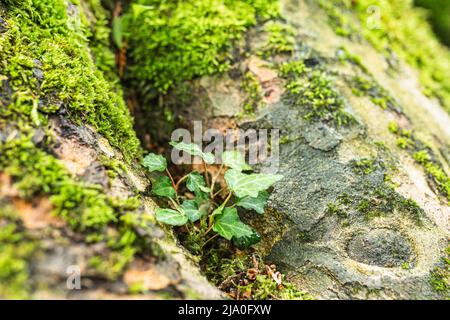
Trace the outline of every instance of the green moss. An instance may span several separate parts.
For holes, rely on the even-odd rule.
[[[353,204],[353,208],[364,216],[367,221],[376,217],[382,217],[392,213],[396,210],[409,214],[412,219],[420,226],[422,223],[421,218],[424,213],[423,211],[414,200],[402,197],[395,192],[395,185],[392,181],[390,174],[388,170],[395,171],[396,167],[392,164],[370,158],[365,158],[360,160],[351,162],[351,166],[356,174],[365,176],[374,173],[383,173],[383,182],[376,186],[368,186],[366,190],[374,190],[367,192],[368,196],[356,198],[348,202]]]
[[[288,135],[285,135],[281,136],[279,141],[280,145],[283,145],[289,143],[291,141]]]
[[[399,148],[406,149],[418,164],[422,165],[429,178],[434,182],[440,192],[450,201],[450,178],[445,171],[430,148],[426,147],[424,143],[415,137],[412,131],[399,128],[398,124],[392,121],[389,125],[389,131],[397,135],[397,145]]]
[[[344,194],[339,195],[335,202],[327,204],[327,207],[326,211],[328,214],[335,215],[340,218],[343,219],[343,224],[345,227],[349,223],[347,219],[349,218],[349,213],[351,212],[352,208],[353,201],[347,193],[342,193]]]
[[[344,224],[347,225],[352,221],[360,217],[367,221],[378,217],[383,217],[391,215],[397,211],[410,217],[413,222],[420,226],[423,224],[422,219],[426,214],[423,210],[414,200],[406,198],[398,194],[390,184],[384,181],[375,184],[366,178],[364,172],[358,172],[365,179],[361,183],[363,194],[351,194],[344,193],[338,196],[335,202],[329,203],[326,210],[327,213],[335,215],[342,219]],[[382,164],[375,170],[384,172],[386,170],[386,166]]]
[[[355,172],[361,174],[367,175],[373,172],[379,168],[380,168],[380,164],[374,159],[360,159],[362,160],[354,161],[352,163]]]
[[[87,265],[95,270],[106,278],[113,281],[117,279],[126,265],[131,262],[137,249],[130,247],[126,247],[119,251],[113,251],[109,253],[107,257],[101,256],[95,256],[90,259]]]
[[[303,61],[301,60],[294,60],[280,64],[278,68],[280,73],[283,77],[288,79],[292,81],[299,77],[303,75],[303,74],[307,69]]]
[[[355,38],[362,36],[366,39],[377,49],[387,57],[388,61],[392,61],[392,50],[394,52],[419,71],[420,80],[425,94],[437,97],[445,109],[450,113],[450,80],[447,76],[450,72],[450,52],[436,38],[427,22],[423,11],[413,6],[412,0],[389,1],[385,0],[365,0],[353,1],[345,0],[333,1],[321,0],[320,3],[327,13],[331,25],[338,35]],[[369,6],[379,9],[380,19],[372,12],[368,11]],[[375,26],[371,28],[365,25],[374,19]],[[405,15],[409,19],[404,19]]]
[[[398,125],[395,121],[391,121],[390,123],[389,121],[388,128],[389,132],[394,133],[392,134],[396,134],[399,133],[399,129],[400,130]]]
[[[98,158],[101,163],[105,168],[108,176],[111,180],[117,177],[118,174],[123,174],[127,172],[127,169],[124,163],[113,158],[110,158],[102,155]]]
[[[450,247],[447,247],[445,256],[442,259],[441,265],[437,267],[431,272],[429,281],[433,289],[446,299],[450,299]]]
[[[0,74],[14,92],[10,100],[1,107],[0,116],[3,120],[26,122],[36,125],[45,124],[48,114],[67,112],[70,118],[77,123],[88,123],[107,138],[111,144],[122,151],[126,159],[130,160],[139,154],[139,142],[134,133],[132,120],[121,96],[96,67],[88,47],[91,34],[81,6],[73,12],[69,10],[65,1],[38,0],[32,1],[8,2],[6,19],[8,26],[7,31],[0,36]],[[106,35],[96,37],[105,40]]]
[[[130,55],[134,63],[129,69],[131,77],[150,91],[155,90],[160,93],[165,93],[173,84],[196,77],[225,71],[229,68],[232,57],[233,44],[240,39],[246,29],[256,24],[259,20],[263,21],[278,15],[278,1],[272,0],[250,0],[246,1],[232,0],[197,0],[181,1],[137,0],[132,3],[126,17],[129,25],[129,30],[134,30],[128,34]]]
[[[267,58],[279,54],[293,54],[295,47],[295,37],[296,33],[294,28],[289,25],[282,23],[278,21],[268,21],[264,27],[264,31],[268,33],[268,37],[267,41],[261,49],[260,54],[263,58]]]
[[[411,139],[403,137],[399,137],[396,142],[397,146],[402,149],[405,149],[411,146],[413,146],[414,143],[413,142]]]
[[[433,29],[440,38],[446,45],[450,47],[450,3],[446,0],[414,0],[414,4],[417,6],[423,7],[427,9],[427,16],[428,20],[433,27]]]
[[[140,148],[127,107],[123,101],[109,50],[109,30],[106,26],[108,16],[96,0],[90,0],[84,3],[93,11],[93,15],[86,15],[77,1],[69,7],[66,1],[37,0],[33,1],[8,1],[6,11],[2,16],[7,23],[7,30],[0,35],[0,85],[2,92],[0,99],[0,171],[12,177],[20,197],[26,200],[38,196],[48,197],[53,207],[53,214],[63,218],[71,229],[81,234],[87,243],[104,241],[110,249],[110,255],[96,266],[110,277],[116,277],[137,252],[153,253],[155,247],[150,237],[140,236],[133,230],[137,228],[152,233],[154,224],[149,215],[139,215],[140,200],[135,197],[120,200],[107,195],[103,186],[80,181],[69,174],[64,165],[49,150],[54,149],[51,132],[48,126],[48,117],[61,116],[78,124],[88,124],[108,139],[111,144],[121,150],[126,161],[131,162],[140,156]],[[127,169],[125,162],[103,158],[99,160],[111,174],[123,174]],[[2,239],[0,245],[5,247],[3,261],[14,261],[12,254],[22,252],[20,243],[10,243]],[[26,283],[26,276],[20,275],[18,279]],[[102,71],[108,73],[106,79]],[[25,264],[17,262],[17,266]]]
[[[90,185],[75,181],[65,170],[62,164],[52,156],[35,147],[31,141],[24,138],[20,140],[13,140],[6,144],[0,144],[0,170],[13,177],[15,182],[15,186],[19,189],[21,196],[26,198],[44,194],[49,196],[54,209],[53,213],[65,219],[70,227],[74,230],[83,232],[86,243],[104,241],[113,250],[108,258],[100,264],[98,269],[105,271],[108,277],[116,276],[130,260],[135,252],[145,251],[150,253],[153,249],[151,239],[138,236],[134,230],[138,228],[142,230],[151,232],[151,227],[154,223],[154,218],[148,215],[138,215],[135,211],[142,205],[136,196],[121,200],[104,195],[102,186]]]
[[[356,27],[352,18],[348,13],[349,9],[348,1],[339,1],[319,0],[319,5],[327,12],[329,19],[330,24],[334,31],[337,35],[347,37],[354,36],[357,32]],[[344,14],[345,11],[348,14]]]
[[[249,256],[229,258],[225,258],[219,250],[212,250],[209,254],[203,261],[202,265],[206,276],[215,284],[232,296],[239,295],[240,299],[265,300],[271,299],[294,300],[312,300],[310,295],[297,289],[293,284],[283,279],[281,286],[276,283],[272,277],[267,274],[267,270],[263,260],[257,256],[249,257]],[[254,274],[254,278],[249,277],[249,271]]]
[[[116,71],[117,67],[116,66],[115,54],[111,48],[110,40],[111,30],[108,26],[110,18],[111,20],[110,13],[102,5],[102,0],[84,0],[92,14],[89,17],[86,22],[89,27],[89,33],[88,37],[90,50],[92,51],[96,67],[104,74],[106,79],[111,83],[115,83],[118,82],[118,77]],[[119,86],[117,86],[118,94],[121,95]]]
[[[327,208],[327,213],[343,218],[347,218],[348,217],[348,213],[343,209],[339,207],[341,203],[328,203]]]
[[[50,200],[54,206],[54,213],[65,218],[71,227],[78,230],[95,229],[103,229],[108,223],[116,221],[113,209],[108,203],[109,199],[103,194],[100,186],[90,186],[74,181],[66,171],[64,167],[57,159],[36,147],[32,141],[32,134],[0,144],[0,170],[14,177],[15,185],[19,190],[23,198],[31,197],[41,193],[51,194]]]
[[[420,222],[422,217],[424,213],[423,209],[417,204],[417,202],[411,199],[406,199],[406,198],[400,200],[401,205],[402,209],[412,215],[415,220],[415,221]]]
[[[252,299],[257,300],[266,300],[270,299],[283,300],[312,300],[313,298],[308,294],[298,290],[293,284],[284,282],[281,288],[278,285],[273,279],[273,278],[267,275],[257,275],[255,281],[250,283],[246,285],[238,286],[241,291],[245,293],[248,292],[251,294]]]
[[[4,203],[0,203],[0,294],[0,298],[7,299],[24,299],[29,297],[30,288],[30,284],[28,280],[30,271],[29,268],[29,261],[35,254],[37,247],[37,242],[32,239],[19,228],[19,220],[14,210]]]
[[[396,210],[409,215],[416,224],[420,226],[422,225],[422,218],[424,215],[424,211],[414,200],[405,198],[397,194],[391,189],[388,187],[384,189],[377,189],[370,197],[361,199],[357,206],[357,210],[363,214],[367,220],[388,215],[393,213]]]
[[[350,53],[347,48],[346,48],[342,46],[338,49],[337,54],[338,57],[341,62],[349,62],[355,65],[361,69],[361,70],[367,74],[369,73],[367,67],[363,64],[363,60],[360,56],[353,54]]]
[[[290,62],[281,64],[279,68],[281,76],[288,80],[286,87],[289,94],[289,98],[293,100],[296,106],[300,107],[307,110],[304,116],[306,120],[317,121],[325,121],[334,123],[337,126],[342,126],[349,125],[355,122],[355,118],[345,110],[345,104],[343,98],[335,88],[331,76],[318,68],[314,69],[306,68],[303,62],[294,60]]]
[[[210,254],[204,261],[203,266],[204,271],[209,280],[216,285],[220,285],[224,281],[229,278],[245,270],[248,263],[247,258],[223,258],[219,252],[215,251]]]
[[[247,113],[253,113],[258,107],[262,100],[262,91],[261,86],[255,75],[249,71],[245,73],[241,86],[242,90],[246,93],[246,98],[244,104],[244,111]]]
[[[413,157],[416,161],[417,162],[424,165],[425,164],[432,159],[426,150],[421,150],[416,152],[413,155]]]
[[[373,103],[378,106],[385,110],[389,109],[397,112],[401,110],[399,104],[390,96],[388,92],[374,81],[371,77],[367,76],[354,76],[348,81],[352,88],[352,92],[357,96],[363,97],[364,96],[368,96]]]
[[[448,200],[450,201],[450,179],[446,173],[444,171],[441,166],[436,163],[430,161],[423,165],[426,171],[426,172],[430,174],[433,178],[437,185],[440,191],[445,195],[446,195]]]
[[[403,264],[402,262],[402,266],[401,264],[402,269],[407,270],[411,269],[411,266],[409,262],[404,262]]]

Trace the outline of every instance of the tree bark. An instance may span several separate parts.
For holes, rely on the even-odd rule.
[[[367,42],[337,35],[324,11],[313,1],[282,0],[279,23],[294,30],[292,49],[263,54],[271,35],[263,24],[251,28],[237,46],[231,68],[224,73],[196,78],[182,83],[189,93],[187,100],[174,90],[161,98],[177,119],[176,124],[192,129],[192,121],[201,120],[204,128],[229,129],[267,128],[281,129],[279,171],[284,177],[274,188],[263,217],[245,214],[243,218],[261,234],[262,240],[255,248],[268,262],[276,264],[296,287],[320,299],[438,299],[448,296],[448,267],[443,263],[448,245],[450,211],[445,186],[450,170],[450,118],[437,99],[424,95],[417,71],[395,56],[388,59]],[[65,298],[223,298],[222,293],[201,274],[197,259],[180,246],[172,230],[157,223],[154,217],[155,203],[151,196],[149,178],[138,162],[140,150],[130,157],[122,149],[121,140],[109,139],[100,125],[76,118],[62,100],[59,112],[48,112],[40,123],[33,120],[33,113],[15,116],[20,84],[11,66],[18,61],[8,57],[0,68],[1,107],[11,112],[0,114],[0,222],[5,234],[0,240],[6,273],[0,284],[0,298]],[[125,87],[129,105],[134,100],[131,114],[139,117],[135,128],[145,145],[150,131],[160,133],[153,141],[163,141],[168,138],[161,112],[145,114],[140,95]],[[53,177],[48,185],[30,174],[46,166],[50,158],[55,160],[66,184],[82,186],[96,195],[67,196]],[[79,218],[111,210],[113,217],[106,224],[72,225],[70,201],[85,206]],[[7,37],[17,37],[14,18],[8,14],[8,4],[0,7],[0,50],[6,50]],[[29,87],[28,96],[39,96],[39,86],[46,77],[45,57],[30,56],[34,64],[28,68],[38,84]],[[93,26],[99,17],[81,0],[82,6],[69,6],[70,15],[83,14]],[[105,90],[123,103],[122,92],[118,84],[106,76],[107,72],[99,71],[94,75],[113,84]],[[311,101],[328,99],[327,104],[337,106],[318,116]],[[83,41],[87,68],[95,68],[91,42]],[[300,60],[304,69],[297,74],[281,69]],[[31,154],[45,163],[30,163],[25,159]],[[139,198],[136,206],[125,202],[133,196]],[[418,152],[425,150],[430,158],[420,160]],[[294,81],[300,81],[300,92],[292,91]],[[42,104],[55,104],[50,93]],[[91,205],[94,199],[103,199],[101,207]],[[365,79],[370,88],[363,88],[357,79]],[[444,290],[436,289],[436,282],[444,283]],[[257,89],[248,90],[249,81]],[[77,285],[77,274],[80,278],[81,290]],[[130,245],[125,235],[134,238]],[[263,162],[258,168],[262,169],[269,164]],[[341,124],[338,119],[351,119]]]

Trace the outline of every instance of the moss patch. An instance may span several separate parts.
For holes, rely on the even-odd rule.
[[[264,58],[267,58],[279,54],[287,54],[289,55],[294,53],[296,40],[295,39],[296,33],[294,28],[289,25],[283,23],[278,21],[268,21],[264,26],[264,31],[268,33],[268,37],[267,41],[261,49],[259,54]]]
[[[407,150],[418,164],[420,164],[428,175],[429,181],[430,179],[444,197],[450,202],[450,178],[444,170],[441,163],[440,163],[432,150],[416,137],[412,131],[401,128],[399,126],[396,122],[390,122],[388,128],[389,131],[397,136],[397,144],[399,148]]]
[[[349,125],[355,122],[355,118],[345,110],[345,104],[342,95],[338,92],[333,83],[332,76],[318,67],[310,68],[306,67],[303,61],[294,61],[283,63],[278,66],[281,76],[288,80],[286,87],[288,94],[287,99],[292,100],[295,105],[306,110],[304,118],[311,121],[321,121],[333,123],[337,126],[342,126]]]
[[[223,256],[222,250],[211,250],[209,254],[203,259],[202,267],[207,277],[215,284],[232,298],[240,300],[268,300],[272,299],[279,300],[310,300],[313,298],[308,294],[298,290],[295,286],[287,281],[281,273],[277,273],[275,265],[267,266],[260,257],[255,255],[251,256],[236,256],[232,258]],[[278,283],[274,280],[274,276],[278,279]]]
[[[249,71],[245,73],[241,86],[242,90],[246,93],[246,99],[244,103],[244,111],[247,113],[253,113],[258,107],[262,100],[262,89],[260,84],[257,78],[252,72]]]
[[[441,262],[441,266],[437,267],[431,272],[430,277],[430,283],[433,289],[446,299],[450,299],[450,247],[447,247],[445,256],[443,257]]]
[[[390,96],[390,94],[370,77],[368,76],[355,76],[348,80],[349,85],[350,85],[354,94],[359,97],[368,96],[373,103],[378,106],[385,110],[388,109],[397,112],[401,112],[401,108],[395,99]]]
[[[35,254],[37,247],[37,242],[30,237],[19,228],[20,221],[13,209],[5,204],[0,202],[0,291],[0,298],[17,299],[28,299],[31,289],[29,281],[29,269],[28,262]]]
[[[0,35],[0,69],[1,81],[14,92],[9,101],[3,101],[0,116],[3,120],[25,122],[38,126],[44,124],[49,114],[68,113],[70,118],[77,123],[88,123],[108,139],[111,144],[121,150],[128,161],[139,154],[139,143],[133,129],[133,123],[123,99],[97,68],[88,46],[90,37],[93,37],[81,6],[67,5],[65,1],[38,0],[40,1],[8,1],[5,20],[8,26],[6,32]],[[101,34],[93,35],[98,41],[105,41],[104,29]],[[101,19],[99,23],[105,23]]]
[[[165,93],[173,84],[196,77],[225,71],[229,68],[232,57],[233,44],[240,39],[247,28],[256,24],[258,20],[266,20],[278,15],[278,0],[252,0],[248,1],[230,0],[197,0],[181,1],[137,0],[130,5],[129,13],[125,16],[130,28],[133,32],[128,35],[129,43],[129,52],[133,63],[129,70],[130,76],[143,86],[150,91],[155,90],[160,93]]]
[[[85,14],[81,5],[76,1],[69,5],[66,1],[37,0],[33,1],[6,1],[6,8],[0,6],[0,14],[7,24],[0,36],[0,84],[2,91],[0,98],[0,170],[13,178],[14,185],[22,199],[30,200],[37,196],[49,197],[53,207],[53,213],[66,221],[68,227],[78,233],[86,243],[104,241],[111,252],[102,263],[91,264],[108,277],[116,277],[136,253],[145,252],[150,255],[155,247],[150,237],[138,235],[137,228],[145,232],[155,224],[139,214],[141,203],[136,197],[120,200],[109,196],[101,185],[86,183],[70,175],[63,163],[50,152],[55,147],[48,124],[49,117],[64,117],[79,125],[88,124],[109,140],[110,144],[122,151],[125,161],[131,162],[139,158],[141,150],[133,129],[133,123],[113,75],[105,77],[102,71],[112,71],[111,57],[92,56],[101,52],[105,54],[109,32],[106,26],[106,15],[96,0],[86,1],[87,5],[96,9],[93,16]],[[8,288],[27,282],[25,264],[21,261],[27,258],[29,250],[19,241],[9,241],[22,238],[21,231],[13,226],[19,224],[15,219],[1,240],[5,277],[13,279]],[[99,159],[112,172],[116,174],[124,171],[125,166],[123,160],[111,161]],[[20,290],[3,289],[2,294],[9,297],[23,296]]]
[[[354,38],[363,37],[391,61],[393,51],[411,65],[420,71],[420,81],[426,95],[437,97],[445,109],[450,113],[450,80],[447,76],[450,72],[450,52],[436,38],[431,29],[422,10],[414,7],[411,0],[392,1],[384,0],[367,0],[351,1],[345,0],[333,1],[321,0],[320,4],[328,14],[330,23],[337,35]],[[378,20],[375,12],[367,9],[370,7],[376,9],[381,14]],[[373,22],[371,27],[367,26],[368,20]],[[405,15],[409,19],[404,19]]]
[[[342,224],[348,224],[354,219],[360,219],[369,220],[379,217],[386,217],[392,215],[395,211],[407,215],[417,226],[422,226],[424,217],[426,216],[424,211],[414,200],[404,197],[396,192],[395,187],[390,180],[389,170],[396,170],[395,166],[389,162],[385,162],[377,158],[363,158],[363,159],[351,161],[349,165],[353,172],[361,179],[357,187],[362,192],[358,194],[343,193],[338,196],[335,201],[328,203],[326,212],[331,215],[335,215],[342,220]]]

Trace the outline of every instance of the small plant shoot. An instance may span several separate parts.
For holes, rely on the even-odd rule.
[[[238,212],[238,208],[249,210],[261,215],[264,213],[269,196],[267,189],[284,177],[282,175],[274,174],[252,173],[252,167],[246,163],[244,155],[237,151],[223,151],[220,167],[214,171],[209,167],[214,164],[215,156],[211,153],[204,153],[197,144],[179,143],[173,141],[169,143],[175,148],[201,159],[205,168],[204,172],[192,171],[175,181],[168,169],[166,159],[160,155],[150,153],[143,159],[143,166],[147,168],[149,172],[160,172],[159,176],[152,180],[152,191],[154,195],[165,198],[167,202],[167,208],[158,208],[156,212],[156,219],[160,222],[168,225],[180,227],[183,225],[192,238],[196,239],[201,248],[219,235],[240,247],[248,247],[260,241],[260,235],[248,225],[241,221]]]

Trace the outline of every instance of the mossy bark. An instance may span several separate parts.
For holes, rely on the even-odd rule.
[[[190,127],[193,120],[202,120],[204,128],[228,129],[271,128],[281,129],[280,172],[286,177],[274,187],[265,216],[244,215],[245,219],[264,236],[257,250],[266,256],[266,261],[277,264],[298,287],[318,298],[343,299],[436,299],[448,297],[448,266],[447,253],[449,229],[449,165],[450,119],[446,109],[446,90],[436,89],[447,84],[438,81],[432,85],[441,95],[429,93],[425,79],[435,71],[422,69],[406,63],[419,52],[409,47],[402,53],[399,48],[406,45],[403,37],[410,29],[398,22],[394,37],[380,44],[367,28],[363,6],[359,3],[354,9],[348,2],[280,1],[280,16],[252,27],[236,45],[228,72],[180,83],[164,99],[164,107],[172,112],[171,118],[178,125]],[[424,51],[439,45],[439,57],[444,69],[448,62],[448,53],[425,29],[430,41],[422,45]],[[378,1],[389,29],[396,19],[390,4]],[[406,0],[401,5],[414,14],[414,24],[426,25]],[[161,130],[158,138],[167,138]],[[372,32],[388,32],[384,29]]]
[[[1,86],[0,105],[0,297],[5,298],[203,298],[220,298],[220,293],[201,276],[193,258],[177,245],[170,231],[164,232],[156,223],[154,216],[155,203],[149,196],[149,180],[139,165],[141,150],[133,128],[133,120],[124,101],[118,79],[109,62],[109,30],[106,23],[107,12],[102,8],[99,1],[8,1],[0,6],[1,29],[0,38],[0,76]]]
[[[109,41],[108,21],[113,17],[96,1],[7,0],[0,10],[0,298],[84,297],[101,298],[219,298],[221,293],[202,276],[194,258],[178,244],[172,230],[156,223],[149,179],[140,164],[141,148],[135,129],[146,147],[167,140],[171,127],[191,125],[191,120],[202,120],[205,128],[280,128],[280,172],[286,177],[275,186],[265,215],[242,217],[262,233],[262,243],[254,248],[284,271],[294,285],[318,298],[436,299],[449,296],[448,272],[449,200],[450,117],[446,111],[447,85],[436,70],[438,63],[425,63],[431,70],[423,70],[411,61],[418,53],[409,49],[402,53],[402,35],[381,44],[369,31],[357,32],[364,23],[361,4],[354,8],[348,2],[283,0],[279,1],[227,1],[228,6],[241,3],[239,14],[225,7],[227,22],[240,36],[223,38],[223,29],[216,29],[221,45],[207,52],[219,55],[212,66],[204,65],[200,58],[192,70],[184,70],[182,79],[177,79],[172,68],[163,74],[153,74],[171,60],[156,55],[139,70],[135,59],[155,52],[139,43],[145,33],[130,39],[129,68],[125,70],[124,90],[116,73]],[[195,43],[174,53],[175,58],[187,52],[201,55],[202,44]],[[76,290],[73,276],[80,272],[82,290]],[[444,67],[449,65],[448,53],[439,47]],[[194,10],[209,10],[209,0]],[[432,38],[427,50],[438,46]],[[387,14],[390,6],[378,1]],[[177,11],[182,17],[189,4]],[[411,9],[408,0],[401,3]],[[424,23],[418,14],[416,22]]]

